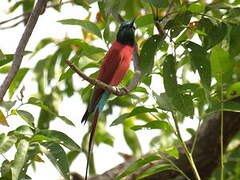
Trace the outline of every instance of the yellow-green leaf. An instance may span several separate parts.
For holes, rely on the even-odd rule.
[[[0,124],[2,125],[9,126],[8,122],[7,122],[6,118],[1,110],[0,111]]]

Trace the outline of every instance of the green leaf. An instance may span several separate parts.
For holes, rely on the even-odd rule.
[[[38,52],[42,49],[49,44],[54,42],[54,39],[52,38],[45,38],[41,40],[37,45],[33,52],[31,57],[32,57]]]
[[[126,113],[120,116],[112,122],[111,126],[113,126],[117,125],[121,123],[126,119],[130,117],[145,113],[153,112],[157,112],[158,111],[154,108],[147,108],[143,106],[139,106],[135,108],[131,111],[133,112],[127,113]]]
[[[240,42],[239,44],[240,40],[240,25],[232,25],[232,28],[230,34],[230,43],[229,52],[231,57],[233,57],[237,56],[240,52]]]
[[[163,73],[164,87],[167,95],[171,100],[172,105],[183,114],[187,116],[191,116],[192,118],[194,109],[193,107],[193,103],[191,99],[188,95],[184,95],[180,94],[179,89],[177,82],[176,71],[176,64],[175,59],[172,55],[167,55],[163,64]],[[167,101],[166,95],[165,98]],[[168,105],[170,108],[172,107]]]
[[[104,143],[110,146],[113,146],[114,141],[114,137],[109,133],[107,131],[105,127],[105,124],[101,122],[98,122],[98,128],[96,130],[95,143],[97,144]]]
[[[73,72],[71,68],[68,68],[68,70],[62,74],[61,75],[59,79],[59,81],[61,81],[65,79],[69,78],[74,74],[74,70]],[[71,58],[70,62],[71,60],[76,66],[79,60],[79,56],[75,56],[72,58]],[[83,64],[85,63],[81,63],[81,65]]]
[[[111,22],[109,18],[108,21],[106,23],[105,28],[103,32],[103,37],[105,41],[107,44],[108,45],[115,40],[117,34],[118,33],[114,31],[114,32],[110,30],[110,24]]]
[[[174,111],[175,109],[175,108],[172,103],[171,100],[172,99],[168,97],[167,93],[161,93],[159,96],[158,94],[154,92],[153,95],[156,99],[157,105],[158,103],[159,108],[167,111]]]
[[[167,55],[164,61],[163,67],[163,71],[164,85],[167,95],[172,98],[179,95],[178,90],[177,92],[178,87],[176,73],[176,62],[175,58],[171,55]]]
[[[139,157],[142,153],[141,146],[137,136],[135,132],[130,129],[131,126],[133,126],[133,121],[130,119],[128,120],[123,123],[123,134],[126,142],[129,147],[132,151],[132,152],[135,157]]]
[[[186,45],[186,48],[189,48],[190,54],[190,58],[192,65],[195,70],[196,68],[200,77],[201,82],[204,88],[209,89],[211,84],[211,69],[210,62],[208,58],[208,54],[204,48],[197,44],[193,42],[189,41]]]
[[[139,28],[144,27],[154,23],[153,16],[153,14],[146,14],[148,15],[140,16],[140,17],[136,19],[135,23],[138,29]]]
[[[49,137],[43,135],[35,134],[31,139],[32,142],[37,142],[35,141],[41,142],[42,141],[47,142],[45,141],[54,142],[60,144],[60,141]]]
[[[182,32],[184,33],[180,33],[182,34],[176,39],[175,43],[181,44],[181,43],[185,41],[189,38],[188,35],[189,29],[186,29]]]
[[[34,97],[32,97],[28,100],[28,104],[32,104],[37,106],[41,108],[51,114],[55,116],[60,118],[62,120],[67,124],[73,126],[75,126],[73,122],[66,117],[64,116],[60,116],[60,115],[56,113],[44,104],[41,102],[42,101]]]
[[[8,111],[16,104],[16,101],[2,101],[1,103],[0,101],[0,106],[4,108]]]
[[[70,180],[70,177],[69,166],[66,154],[64,150],[59,144],[52,142],[46,142],[42,144],[41,149],[42,151],[48,158],[56,168],[66,180]]]
[[[167,122],[163,121],[152,121],[144,125],[136,125],[130,128],[135,131],[140,130],[146,130],[144,129],[148,130],[155,129],[167,130],[171,130],[171,127]]]
[[[6,59],[6,58],[1,49],[0,50],[0,62]]]
[[[9,12],[14,12],[19,6],[23,4],[24,1],[19,1],[17,2],[12,6],[9,8]]]
[[[192,16],[192,13],[189,11],[182,11],[184,12],[180,12],[174,17],[175,18],[169,21],[168,22],[164,28],[170,30],[170,34],[171,38],[175,38],[176,37],[184,30],[185,26],[187,26],[189,23]]]
[[[5,54],[3,58],[3,55],[1,60],[0,58],[0,66],[2,66],[10,62],[14,59],[14,55],[12,54]]]
[[[61,81],[68,78],[72,77],[73,73],[74,75],[74,70],[73,72],[71,68],[68,68],[68,70],[66,72],[62,73],[59,79],[59,81]]]
[[[159,45],[162,40],[162,37],[158,35],[153,35],[153,36],[146,40],[146,42],[144,44],[140,53],[140,61],[139,63],[142,74],[143,77],[144,75],[152,72],[152,70],[154,63],[154,57],[158,49]]]
[[[175,157],[177,160],[179,157],[179,153],[177,148],[175,147],[171,147],[173,148],[163,149],[165,148],[160,148],[159,151],[164,152],[171,156]]]
[[[96,35],[100,38],[102,38],[101,32],[97,25],[96,24],[86,20],[72,19],[65,19],[63,20],[57,21],[63,24],[72,25],[78,25],[82,27],[86,32],[88,32],[92,33]]]
[[[69,153],[68,151],[67,158],[69,163],[69,167],[70,167],[72,163],[80,153],[79,151],[70,151]]]
[[[74,3],[78,5],[83,7],[88,10],[90,7],[87,3],[88,2],[86,2],[82,0],[74,0]]]
[[[9,65],[5,66],[4,66],[0,68],[0,73],[3,74],[7,74],[8,73],[12,66],[7,66]]]
[[[22,139],[18,144],[17,148],[17,152],[16,152],[12,167],[11,166],[12,176],[12,180],[16,180],[20,179],[20,175],[24,166],[25,165],[28,154],[29,144],[29,142],[24,139]]]
[[[234,8],[231,8],[228,14],[228,17],[225,19],[229,22],[235,24],[239,24],[240,22],[240,8],[238,7]]]
[[[227,90],[227,98],[232,99],[240,96],[240,82],[235,82],[237,83],[233,83]]]
[[[34,127],[34,118],[32,114],[26,111],[22,110],[12,110],[11,114],[19,115],[22,119],[26,121],[30,126]]]
[[[235,101],[226,101],[228,102],[224,102],[223,105],[223,110],[225,111],[240,112],[240,103]],[[213,112],[220,111],[221,109],[221,103],[219,102],[212,102],[212,106],[207,110],[207,113],[211,113]]]
[[[64,116],[61,116],[57,114],[58,119],[59,118],[67,124],[73,126],[75,126],[73,122],[71,120]]]
[[[20,84],[25,76],[29,69],[27,68],[23,68],[19,69],[19,70],[14,78],[14,79],[11,84],[9,88],[9,98],[12,98],[13,94],[17,91],[16,90],[20,85]]]
[[[11,172],[12,160],[11,162],[7,160],[5,160],[2,162],[1,171],[1,176],[0,180],[12,180],[12,176]]]
[[[192,3],[188,8],[188,10],[194,13],[200,13],[204,12],[205,8],[206,7],[198,3]]]
[[[22,126],[17,127],[15,131],[14,130],[14,134],[17,136],[18,135],[23,135],[29,137],[31,137],[33,134],[34,133],[32,127],[26,125],[22,125]]]
[[[149,3],[153,5],[157,8],[163,8],[167,7],[169,2],[167,1],[169,0],[144,0],[144,1]]]
[[[160,165],[156,165],[149,168],[141,174],[142,175],[137,176],[137,180],[140,179],[142,179],[149,176],[163,171],[170,170],[175,170],[175,168],[173,168],[171,164],[158,164]]]
[[[74,142],[71,138],[62,132],[54,130],[41,130],[35,135],[42,135],[50,138],[51,139],[56,140],[54,141],[58,142],[72,151],[80,151],[80,149],[79,145]],[[33,138],[34,140],[34,135]]]
[[[9,126],[9,125],[7,121],[5,116],[1,110],[0,111],[0,125],[2,125]]]
[[[212,73],[213,75],[220,84],[224,83],[224,82],[228,82],[232,77],[233,65],[234,65],[233,61],[229,58],[229,53],[219,46],[216,46],[212,48],[211,54],[210,56]],[[222,79],[223,81],[222,83],[221,81]]]
[[[2,133],[1,135],[0,133],[0,154],[2,154],[8,151],[13,145],[14,144],[16,143],[17,139],[15,136],[8,136]]]
[[[105,51],[104,49],[90,45],[86,43],[79,39],[69,39],[62,41],[57,45],[63,48],[70,46],[75,45],[77,46],[79,50],[78,51],[81,56],[86,56],[90,58],[94,55],[97,54],[104,53]]]
[[[126,170],[121,174],[117,177],[116,176],[115,180],[119,180],[122,179],[122,178],[127,176],[136,171],[143,166],[144,166],[144,165],[156,160],[160,160],[161,158],[158,156],[155,155],[151,155],[140,159],[136,161],[127,168],[127,170]]]
[[[202,36],[203,42],[203,47],[207,49],[209,49],[217,44],[223,40],[227,32],[227,25],[224,23],[223,22],[219,23],[215,23],[211,21],[212,20],[206,18],[202,18],[199,23],[198,28],[202,31],[208,35],[206,36]]]

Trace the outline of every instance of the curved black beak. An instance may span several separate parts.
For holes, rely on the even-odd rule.
[[[130,24],[132,28],[133,27],[135,30],[136,28],[136,26],[135,28],[134,23],[136,19],[136,16],[131,22]]]

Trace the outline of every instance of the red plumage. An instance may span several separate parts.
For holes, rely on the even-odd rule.
[[[130,22],[123,22],[120,27],[117,36],[117,40],[113,43],[111,47],[108,51],[100,68],[99,75],[98,73],[97,79],[102,81],[109,85],[116,86],[121,82],[127,72],[129,68],[132,57],[133,50],[134,44],[134,32],[135,28],[134,25],[134,21]],[[97,125],[98,118],[100,111],[102,111],[104,105],[110,93],[97,86],[95,86],[90,102],[86,111],[82,119],[84,123],[88,120],[89,115],[94,112],[94,115],[90,132],[89,143],[87,155],[87,162],[86,169],[85,180],[87,180],[88,168],[91,156],[92,149],[93,147],[94,137]]]
[[[100,68],[99,75],[98,73],[97,79],[111,85],[116,86],[121,82],[128,70],[131,62],[133,50],[133,46],[127,45],[125,45],[117,41],[115,41],[112,45],[110,49],[108,51]],[[91,100],[85,113],[82,119],[82,122],[85,122],[90,114],[94,111],[104,91],[102,88],[95,86],[93,94]]]

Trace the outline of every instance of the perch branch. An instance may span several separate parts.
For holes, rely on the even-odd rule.
[[[3,99],[3,98],[7,91],[10,85],[17,73],[20,67],[23,57],[24,50],[29,40],[34,28],[41,13],[47,2],[46,0],[38,0],[34,9],[31,14],[28,22],[26,26],[25,30],[19,43],[14,56],[14,60],[12,64],[12,66],[3,82],[0,87],[0,103]]]
[[[137,85],[140,78],[140,74],[141,74],[139,71],[135,72],[134,78],[132,80],[129,85],[125,88],[117,88],[119,87],[109,85],[101,81],[90,77],[85,74],[76,66],[70,61],[68,60],[66,60],[66,62],[72,70],[78,74],[81,77],[85,80],[89,82],[90,84],[99,86],[100,87],[118,96],[122,96],[128,94],[128,92],[134,89]],[[134,54],[134,58],[138,58],[138,55],[136,54]],[[137,51],[135,47],[134,53],[136,51]]]

